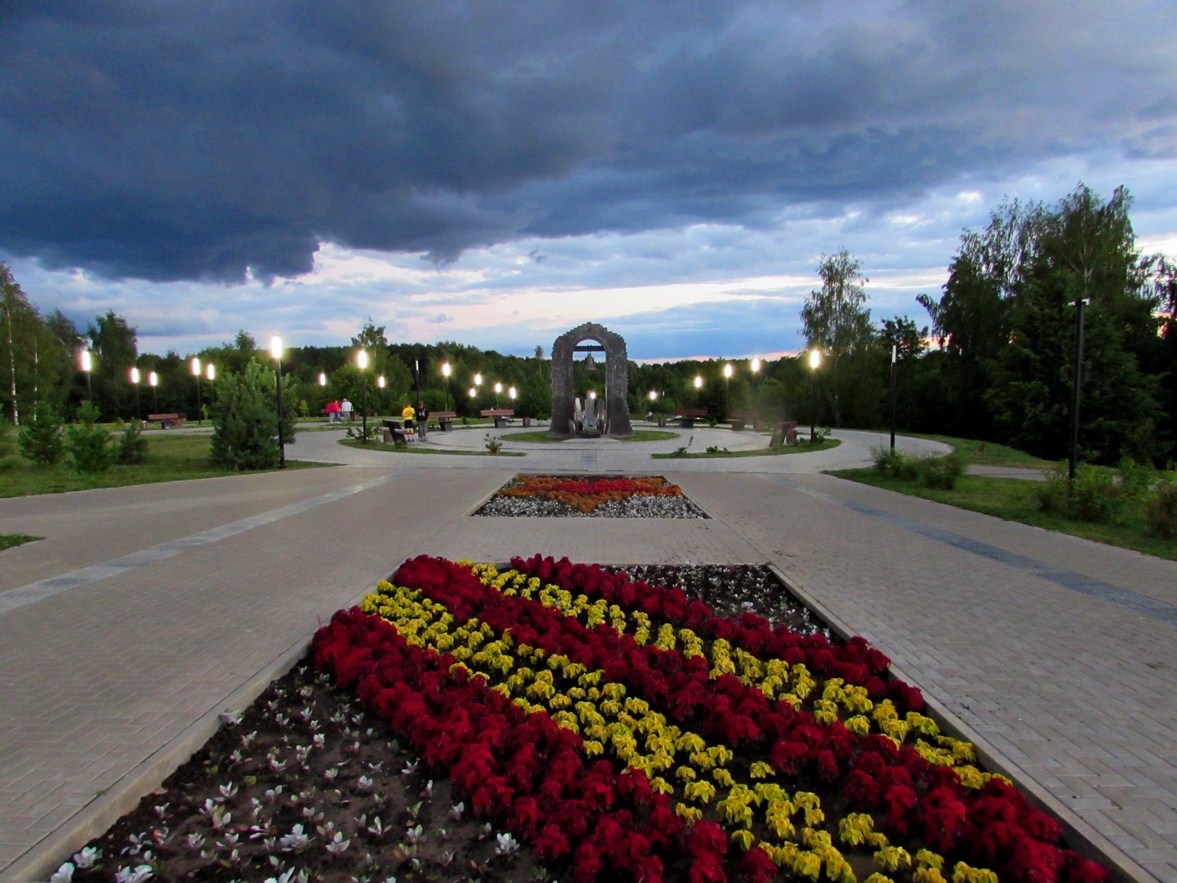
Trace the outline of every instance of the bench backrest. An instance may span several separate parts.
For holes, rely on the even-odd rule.
[[[148,421],[165,420],[169,419],[174,420],[181,419],[181,415],[172,413],[174,414],[150,414],[146,417]]]
[[[480,411],[480,415],[484,417],[504,416],[507,417],[513,416],[513,410],[489,409]]]
[[[434,412],[430,412],[428,416],[434,419],[451,419],[456,417],[456,412],[446,411],[438,411]]]
[[[703,417],[707,415],[707,411],[704,409],[680,409],[675,412],[675,416],[686,417]]]

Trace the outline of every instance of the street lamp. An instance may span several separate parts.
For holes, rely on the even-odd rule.
[[[276,360],[277,368],[277,401],[279,454],[280,452],[279,468],[284,469],[286,465],[283,426],[284,418],[282,396],[282,365],[283,345],[280,336],[273,336],[270,345],[271,356]]]
[[[84,348],[80,352],[80,364],[81,370],[85,373],[87,384],[87,400],[92,402],[91,376],[92,360],[90,351]]]
[[[693,382],[694,387],[696,391],[695,405],[698,406],[700,399],[700,393],[703,383],[703,379],[700,375],[696,375]]]
[[[152,387],[155,410],[158,412],[158,374],[154,371],[150,371],[148,377],[148,384]]]
[[[191,372],[194,376],[196,381],[196,408],[198,425],[202,424],[201,409],[201,393],[200,389],[201,363],[198,357],[193,357],[190,364]]]
[[[445,378],[447,399],[446,400],[446,408],[449,408],[450,402],[453,397],[451,394],[451,383],[450,379],[452,372],[452,366],[447,362],[442,365],[442,373]]]
[[[822,358],[820,350],[816,349],[811,349],[809,356],[809,363],[812,370],[811,389],[811,445],[815,442],[816,435],[815,430],[816,408],[816,373]]]
[[[890,450],[893,455],[895,451],[896,423],[896,417],[897,411],[896,404],[897,392],[896,394],[897,374],[897,345],[893,343],[891,358],[891,416],[890,439]]]
[[[383,391],[386,385],[385,375],[379,375],[377,378],[377,386],[380,391],[378,394],[378,408],[382,410],[383,408]]]
[[[730,382],[733,372],[733,366],[729,363],[724,365],[723,370],[723,375],[725,379],[725,416],[730,419]]]
[[[517,396],[517,392],[516,387],[512,386],[508,390],[508,395],[510,400],[513,404]]]
[[[366,425],[367,412],[366,405],[366,379],[363,373],[366,369],[368,365],[368,355],[366,350],[361,349],[357,354],[357,364],[361,373],[361,399],[362,421],[362,443],[367,443],[368,439]]]
[[[758,382],[760,369],[762,364],[760,358],[752,358],[750,367],[753,378],[752,384],[753,392],[753,415],[755,420],[754,429],[760,430],[758,424],[761,413],[758,395]]]
[[[140,408],[139,387],[141,376],[138,367],[132,367],[130,370],[130,379],[135,389],[135,399],[136,403],[135,414],[135,420],[139,421],[141,412]]]
[[[1069,461],[1069,481],[1073,484],[1076,476],[1078,452],[1078,443],[1080,423],[1080,404],[1083,350],[1084,314],[1084,308],[1089,301],[1078,297],[1075,302],[1076,311],[1075,328],[1075,355],[1073,372],[1071,446]]]
[[[497,410],[498,406],[498,395],[503,391],[503,386],[501,382],[496,382],[493,386],[494,396],[494,406]]]

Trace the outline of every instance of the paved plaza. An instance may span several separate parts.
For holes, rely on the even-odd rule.
[[[136,802],[214,731],[218,712],[240,708],[303,652],[311,635],[336,609],[353,603],[405,558],[419,554],[498,561],[535,552],[601,563],[769,563],[839,628],[869,639],[990,757],[1120,866],[1122,879],[1177,881],[1177,564],[836,479],[822,470],[866,464],[884,435],[840,432],[841,447],[813,454],[709,460],[650,460],[649,453],[679,448],[693,435],[692,450],[762,446],[755,434],[703,428],[665,442],[598,440],[521,444],[502,434],[514,458],[357,450],[339,445],[340,431],[303,432],[287,455],[337,467],[0,500],[0,533],[29,533],[46,539],[0,553],[0,881],[35,881]],[[712,517],[696,521],[469,517],[473,509],[518,471],[665,474]],[[432,434],[422,450],[480,452],[486,429]],[[901,438],[904,449],[937,451],[935,443]]]

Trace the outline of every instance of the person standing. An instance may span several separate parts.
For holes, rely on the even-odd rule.
[[[422,401],[418,401],[417,414],[416,412],[418,438],[422,441],[427,437],[427,424],[429,412]]]
[[[414,429],[414,424],[415,410],[411,403],[407,403],[402,410],[403,427],[407,441],[412,434]]]
[[[343,422],[350,424],[352,409],[352,403],[345,397],[340,405]]]

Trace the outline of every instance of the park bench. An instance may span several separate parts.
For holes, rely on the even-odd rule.
[[[407,444],[412,441],[414,434],[413,430],[408,430],[404,428],[402,421],[387,419],[383,421],[383,439],[384,443],[391,443],[402,442]]]
[[[743,431],[749,423],[754,431],[763,431],[764,423],[759,417],[746,412],[732,413],[729,418],[731,425],[732,431]]]
[[[146,417],[148,422],[159,422],[162,430],[173,426],[179,427],[184,425],[186,419],[186,415],[171,413],[173,414],[150,414]]]
[[[770,442],[770,448],[779,448],[782,444],[787,445],[797,444],[797,425],[796,421],[783,421],[777,423],[775,429],[773,436]]]
[[[495,428],[507,428],[509,418],[513,417],[514,413],[512,409],[486,409],[480,411],[480,415],[485,418],[489,417],[493,418]]]
[[[681,428],[686,429],[690,429],[694,427],[694,420],[706,418],[708,412],[704,409],[680,409],[675,411],[675,417],[679,419]]]
[[[438,411],[429,413],[429,419],[436,420],[441,431],[448,432],[453,431],[453,422],[456,417],[456,412],[450,411]]]

